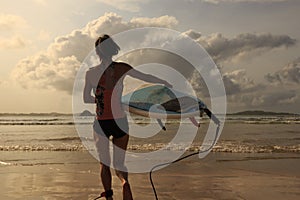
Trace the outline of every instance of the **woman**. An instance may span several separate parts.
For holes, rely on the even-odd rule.
[[[129,137],[128,132],[128,122],[121,103],[121,99],[123,88],[123,82],[126,75],[152,83],[157,83],[172,87],[169,83],[154,76],[137,71],[128,64],[119,62],[113,62],[112,57],[118,54],[120,47],[111,39],[109,35],[100,36],[95,43],[96,52],[100,59],[100,64],[88,70],[86,74],[84,93],[84,103],[96,103],[96,119],[94,123],[94,137],[100,161],[100,175],[105,192],[100,195],[109,200],[113,200],[112,179],[110,168],[109,143],[108,137],[112,137],[112,141],[114,145],[113,152],[113,164],[117,175],[122,182],[123,190],[123,200],[131,200],[133,199],[128,179],[128,174],[125,165],[124,167],[125,153],[127,146]],[[95,96],[90,95],[92,90]]]

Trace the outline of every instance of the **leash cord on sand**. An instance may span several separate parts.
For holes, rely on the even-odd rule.
[[[195,155],[200,153],[204,153],[210,151],[214,146],[217,140],[219,132],[220,125],[218,125],[213,143],[212,144],[208,149],[202,150],[198,150],[198,151],[185,156],[177,159],[173,161],[160,164],[157,165],[152,168],[149,173],[150,182],[155,196],[155,199],[158,200],[158,196],[156,191],[152,177],[153,170],[155,170],[157,168],[162,166],[171,164],[176,163],[180,161],[188,158]]]

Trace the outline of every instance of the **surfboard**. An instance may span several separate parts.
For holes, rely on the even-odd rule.
[[[165,128],[162,123],[160,119],[178,119],[189,118],[195,126],[200,126],[200,123],[196,121],[195,117],[198,116],[202,117],[204,112],[217,124],[221,123],[211,112],[207,107],[203,101],[196,97],[176,90],[162,85],[151,85],[149,86],[145,86],[123,96],[122,97],[122,103],[125,110],[131,113],[143,116],[148,117],[156,118],[161,127],[165,130]]]

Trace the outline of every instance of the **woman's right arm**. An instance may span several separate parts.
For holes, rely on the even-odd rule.
[[[92,85],[91,85],[89,76],[88,72],[86,73],[85,82],[83,94],[83,99],[84,103],[95,103],[95,97],[91,95],[92,87]]]

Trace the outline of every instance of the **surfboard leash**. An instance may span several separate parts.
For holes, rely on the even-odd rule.
[[[152,177],[153,170],[154,170],[159,167],[166,165],[168,165],[176,163],[182,160],[186,159],[190,157],[198,154],[201,153],[209,152],[214,146],[216,143],[218,137],[220,126],[220,124],[218,124],[216,131],[215,137],[213,143],[208,149],[202,150],[198,150],[198,151],[185,156],[177,159],[173,161],[159,164],[155,166],[151,169],[149,173],[149,177],[153,192],[155,196],[155,199],[158,200],[158,196],[154,184]]]

